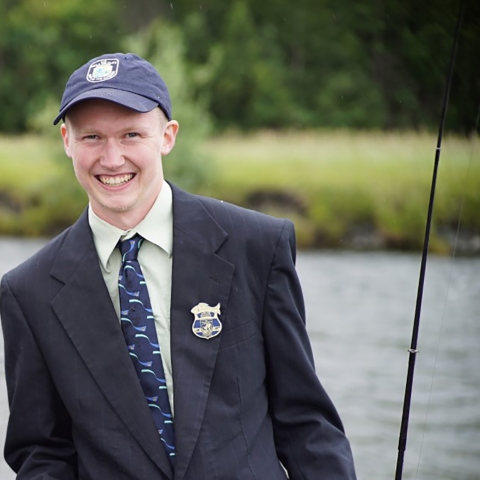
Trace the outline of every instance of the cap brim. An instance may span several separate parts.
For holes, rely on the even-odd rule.
[[[158,103],[140,95],[130,92],[122,90],[109,88],[98,88],[81,94],[76,97],[61,109],[58,115],[54,120],[53,125],[57,125],[60,120],[64,118],[68,110],[79,102],[89,99],[100,99],[107,100],[138,112],[143,113],[149,112],[160,105]]]

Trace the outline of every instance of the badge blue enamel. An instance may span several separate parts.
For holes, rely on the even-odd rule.
[[[93,83],[102,82],[114,78],[117,74],[119,66],[119,59],[103,59],[98,61],[91,64],[88,70],[86,78],[89,82]]]
[[[192,327],[193,333],[198,337],[204,339],[209,339],[217,336],[222,331],[222,324],[218,317],[220,314],[220,302],[214,308],[205,303],[200,303],[191,309],[191,313],[193,313],[195,318]]]

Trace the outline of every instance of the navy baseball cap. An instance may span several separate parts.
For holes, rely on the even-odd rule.
[[[166,85],[156,69],[148,62],[135,54],[129,53],[117,53],[113,54],[107,54],[94,58],[78,69],[70,76],[64,91],[59,112],[53,123],[55,125],[64,117],[70,108],[81,101],[89,99],[104,99],[118,104],[138,112],[145,113],[150,111],[157,107],[161,108],[168,120],[171,120],[171,102]]]

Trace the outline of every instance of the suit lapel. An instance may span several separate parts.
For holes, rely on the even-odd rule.
[[[183,479],[198,438],[204,415],[212,377],[222,333],[210,340],[197,338],[192,331],[194,317],[190,309],[202,302],[213,307],[220,303],[220,321],[224,321],[235,266],[215,254],[228,235],[212,218],[196,198],[172,186],[173,191],[174,219],[174,236],[171,311],[171,346],[174,383],[175,425],[177,452],[175,479]]]
[[[172,470],[158,435],[126,348],[124,338],[114,309],[102,276],[86,213],[86,211],[72,228],[59,251],[51,275],[66,284],[52,302],[52,306],[62,324],[102,392],[146,453],[169,478],[173,478]]]

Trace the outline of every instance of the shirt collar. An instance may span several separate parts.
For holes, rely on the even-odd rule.
[[[154,204],[143,220],[135,227],[129,230],[123,230],[108,223],[97,216],[90,205],[88,212],[89,224],[92,231],[95,245],[100,262],[106,271],[109,271],[109,259],[119,240],[129,238],[138,232],[143,238],[156,245],[166,252],[169,257],[172,255],[173,243],[173,218],[172,195],[171,188],[168,183],[164,181],[160,192]]]

